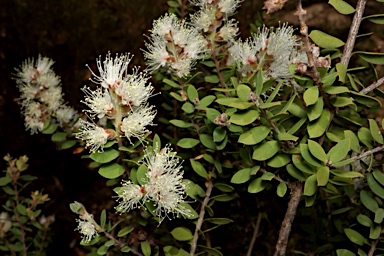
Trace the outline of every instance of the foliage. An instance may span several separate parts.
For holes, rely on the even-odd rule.
[[[379,53],[356,51],[357,64],[348,64],[357,34],[353,31],[346,42],[319,30],[308,31],[300,1],[296,13],[301,24],[299,40],[291,26],[282,23],[278,28],[268,28],[255,21],[252,28],[254,34],[246,40],[238,39],[237,21],[230,18],[239,6],[240,0],[226,0],[214,1],[192,0],[188,4],[183,1],[167,1],[171,11],[154,22],[143,51],[150,71],[160,86],[162,103],[155,108],[147,103],[155,96],[147,73],[135,68],[127,72],[131,57],[127,55],[97,59],[98,72],[90,69],[97,89],[84,88],[87,117],[73,113],[67,122],[57,121],[57,114],[41,96],[49,87],[40,76],[50,68],[49,61],[39,58],[37,62],[26,62],[18,72],[19,89],[24,93],[22,106],[28,123],[32,112],[37,118],[36,130],[52,135],[52,140],[59,143],[62,149],[76,147],[73,153],[81,153],[87,147],[91,153],[82,157],[89,159],[116,194],[118,205],[114,207],[121,215],[111,218],[104,209],[95,219],[80,202],[70,204],[71,211],[79,215],[77,230],[83,235],[82,245],[92,247],[90,255],[122,254],[128,252],[138,255],[194,255],[201,254],[222,255],[220,244],[214,237],[225,228],[238,232],[246,230],[244,222],[253,223],[254,234],[237,249],[243,253],[274,254],[371,255],[381,249],[381,227],[384,217],[384,172],[381,160],[384,140],[382,134],[384,122],[373,117],[381,107],[384,92],[377,88],[384,78],[378,79],[374,64],[383,64],[383,55]],[[340,0],[328,2],[341,14],[363,13],[363,9]],[[273,225],[275,202],[281,198],[289,200],[286,213],[277,218],[278,226]],[[283,7],[266,0],[266,11],[273,12]],[[153,123],[158,108],[159,132],[152,134],[147,127],[157,128]],[[262,232],[268,239],[258,242],[265,247],[254,249],[255,240]],[[381,14],[365,18],[380,25]],[[351,27],[357,31],[361,19],[357,14]],[[295,223],[292,242],[287,246],[292,224]],[[40,106],[38,114],[29,109],[32,103]],[[236,211],[238,205],[247,206],[243,211]],[[177,149],[173,153],[170,144]]]

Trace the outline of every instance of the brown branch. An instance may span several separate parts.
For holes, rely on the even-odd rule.
[[[199,235],[199,232],[201,229],[202,224],[204,220],[205,211],[205,207],[206,207],[209,201],[210,197],[213,187],[213,183],[212,179],[209,179],[205,197],[202,203],[200,211],[198,220],[197,221],[195,230],[191,246],[190,255],[190,256],[194,256],[197,247],[197,243]]]
[[[367,0],[358,0],[355,13],[350,29],[347,41],[344,47],[343,55],[342,55],[341,59],[341,63],[343,63],[347,68],[349,63],[355,43],[356,38],[358,33],[361,22],[365,7],[366,1]]]
[[[298,182],[291,190],[291,198],[289,202],[288,203],[288,207],[283,221],[280,229],[279,236],[278,240],[276,244],[276,250],[274,256],[282,256],[286,255],[286,251],[288,242],[289,235],[291,230],[293,220],[294,220],[296,213],[303,191],[303,184],[302,182]]]
[[[365,88],[358,93],[362,94],[366,94],[371,91],[377,88],[383,84],[384,84],[384,77],[381,78],[372,84]]]
[[[351,159],[356,160],[354,161],[362,159],[370,155],[380,151],[384,150],[384,145],[377,147],[373,149],[366,151],[363,153],[350,158]],[[349,160],[348,158],[347,160]]]
[[[258,216],[254,230],[250,244],[247,252],[246,256],[251,256],[254,245],[256,241],[257,236],[259,232],[260,225],[262,217],[262,214],[259,212]]]
[[[376,239],[372,244],[370,249],[367,255],[368,256],[374,256],[374,254],[377,244],[379,240],[380,239]]]

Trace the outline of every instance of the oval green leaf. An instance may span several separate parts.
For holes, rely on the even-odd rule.
[[[100,168],[98,172],[102,176],[109,179],[113,179],[117,178],[123,174],[124,172],[124,168],[120,165],[116,163],[112,163],[114,164],[105,165]]]
[[[317,30],[312,30],[309,36],[314,42],[314,43],[323,48],[337,48],[343,46],[345,43],[341,40],[337,38],[327,34],[321,31]]]

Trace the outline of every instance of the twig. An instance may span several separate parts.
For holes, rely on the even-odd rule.
[[[341,63],[343,63],[347,68],[349,63],[355,43],[356,38],[359,30],[360,25],[364,11],[366,2],[366,0],[358,0],[355,13],[350,29],[347,41],[344,47],[343,55],[342,55],[341,59]]]
[[[216,52],[215,54],[215,49],[213,49],[212,58],[214,61],[218,76],[220,83],[222,88],[226,88],[226,86],[222,73],[220,71],[220,64],[218,60],[217,59]]]
[[[384,77],[381,78],[374,83],[365,88],[358,93],[362,94],[366,94],[371,91],[377,88],[383,84],[384,84]]]
[[[289,235],[291,230],[293,220],[294,220],[296,213],[303,191],[303,184],[302,182],[298,182],[291,190],[291,198],[288,204],[288,207],[283,221],[280,229],[279,236],[278,240],[276,244],[276,250],[274,256],[283,256],[286,254],[286,250],[288,242]]]
[[[199,232],[201,228],[204,218],[205,212],[205,208],[207,205],[209,201],[210,197],[213,187],[213,183],[212,179],[209,179],[208,186],[207,185],[206,195],[202,203],[200,211],[198,220],[197,221],[195,230],[191,246],[190,255],[190,256],[194,256],[197,247],[197,243],[199,235]]]
[[[384,150],[384,145],[377,147],[373,149],[366,151],[363,153],[350,158],[351,159],[355,160],[359,160],[374,153]],[[347,160],[349,160],[348,158]]]
[[[257,236],[259,232],[260,225],[262,217],[262,214],[259,212],[258,216],[254,230],[250,244],[247,252],[246,256],[251,256],[254,245],[256,241]]]
[[[373,256],[378,242],[379,240],[380,239],[376,239],[372,244],[370,249],[367,255],[368,256]]]

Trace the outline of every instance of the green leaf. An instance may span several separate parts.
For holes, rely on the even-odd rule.
[[[317,138],[324,134],[325,131],[328,126],[328,124],[330,120],[330,112],[328,109],[324,109],[320,117],[320,118],[315,121],[308,124],[307,128],[308,134],[310,138]]]
[[[5,191],[4,192],[10,195],[14,195],[15,193],[15,191],[8,186],[5,186],[1,188]]]
[[[67,133],[63,132],[59,132],[52,134],[51,139],[54,142],[61,142],[66,140]]]
[[[302,118],[306,117],[307,115],[305,110],[297,104],[293,102],[292,103],[288,108],[288,110],[292,115]]]
[[[358,51],[360,52],[356,52],[362,59],[370,63],[378,65],[384,65],[384,55],[383,53],[367,52],[362,52]]]
[[[227,106],[231,107],[238,108],[236,109],[242,110],[250,108],[252,106],[254,106],[254,104],[249,102],[233,102],[231,103]]]
[[[177,227],[171,231],[172,236],[177,240],[180,241],[188,241],[192,239],[193,238],[193,234],[192,233],[188,228],[184,227]]]
[[[277,195],[280,197],[284,197],[284,195],[285,195],[287,191],[287,187],[285,183],[281,182],[277,187]]]
[[[217,127],[216,127],[213,133],[213,141],[216,142],[220,142],[227,136],[227,132],[226,132],[227,130],[223,127],[219,126]]]
[[[374,170],[372,173],[375,179],[383,186],[384,186],[384,173],[378,170]]]
[[[196,139],[190,138],[184,138],[180,140],[179,140],[177,144],[177,146],[181,147],[182,148],[192,148],[196,146],[200,141]]]
[[[308,140],[308,147],[311,154],[319,160],[325,164],[326,163],[328,158],[321,145],[317,143],[318,142],[312,140]]]
[[[219,225],[223,225],[228,224],[233,222],[233,220],[226,218],[207,218],[203,220],[206,221],[207,221],[214,224]]]
[[[193,124],[180,120],[172,119],[174,120],[170,120],[169,122],[174,125],[181,128],[188,128],[193,127]]]
[[[66,141],[60,145],[60,147],[62,150],[70,148],[74,146],[77,142],[76,140],[69,140],[67,141]]]
[[[381,144],[383,144],[384,142],[383,137],[381,133],[380,129],[376,121],[372,119],[369,119],[369,128],[372,136],[375,141]]]
[[[341,63],[337,63],[336,66],[337,73],[339,77],[339,81],[343,83],[345,83],[346,79],[347,66],[345,64]]]
[[[182,110],[187,113],[189,114],[193,113],[195,109],[194,105],[193,105],[189,102],[185,102],[182,107]]]
[[[108,247],[104,245],[100,247],[99,247],[97,251],[97,254],[100,255],[105,255],[108,251],[109,247]]]
[[[370,15],[363,18],[363,19],[367,19],[372,22],[376,24],[380,24],[383,25],[384,23],[384,14],[377,14],[375,15]]]
[[[190,158],[190,162],[193,169],[198,175],[204,178],[207,178],[208,176],[208,174],[204,167],[201,163],[196,161],[197,160],[191,159]]]
[[[248,192],[251,193],[256,193],[261,192],[265,188],[268,183],[260,178],[257,178],[250,183],[248,187]]]
[[[339,142],[333,147],[331,148],[327,154],[327,156],[328,160],[332,163],[335,163],[340,161],[345,158],[350,150],[350,139],[344,139]]]
[[[111,164],[102,166],[99,170],[99,174],[104,177],[110,179],[114,179],[120,177],[124,172],[124,168],[120,165],[116,163]]]
[[[58,128],[58,124],[53,123],[49,123],[51,124],[46,128],[41,131],[42,134],[53,134],[56,130]]]
[[[119,156],[119,151],[118,151],[114,149],[108,149],[108,150],[101,152],[95,152],[90,155],[90,158],[96,162],[101,163],[108,163],[115,159]]]
[[[361,234],[354,230],[353,229],[345,228],[344,231],[346,235],[352,242],[361,246],[364,245],[365,239]]]
[[[373,198],[372,197],[367,191],[363,190],[360,193],[360,199],[364,206],[369,210],[373,212],[377,212],[376,211],[379,207],[377,201]]]
[[[357,221],[362,225],[367,227],[371,227],[373,223],[370,218],[365,215],[359,214],[357,217]]]
[[[199,138],[201,142],[206,148],[214,150],[216,149],[216,144],[214,142],[212,137],[206,134],[200,134]]]
[[[299,180],[304,181],[306,180],[306,178],[301,171],[296,168],[293,164],[288,164],[286,170],[287,168],[287,172],[293,177]]]
[[[178,2],[174,1],[167,1],[168,6],[172,7],[177,8],[180,6]]]
[[[361,173],[352,171],[348,171],[332,169],[331,172],[333,174],[336,176],[343,178],[350,178],[348,179],[356,178],[360,178],[364,177]]]
[[[251,90],[249,87],[249,86],[243,84],[239,84],[236,89],[237,95],[241,101],[245,102],[249,101],[249,100],[248,96]]]
[[[296,141],[300,138],[291,134],[282,132],[283,133],[279,133],[278,135],[278,139],[281,141]]]
[[[337,249],[336,252],[337,256],[355,256],[357,255],[352,252],[346,249]]]
[[[238,142],[242,143],[246,145],[255,145],[260,142],[264,140],[268,135],[271,129],[270,127],[262,126],[257,126],[241,134],[239,138]]]
[[[307,196],[311,196],[315,194],[317,190],[317,176],[315,175],[310,175],[305,182],[304,188],[304,192],[303,195]]]
[[[316,103],[319,97],[319,90],[317,86],[313,86],[309,88],[304,92],[304,93],[303,97],[305,102],[307,106],[312,105]]]
[[[251,168],[245,168],[240,170],[233,175],[231,179],[231,183],[237,184],[241,184],[247,182],[250,178],[251,176],[250,171],[251,173]]]
[[[216,98],[214,95],[210,95],[206,96],[199,101],[198,106],[195,107],[198,109],[209,106]]]
[[[256,110],[249,110],[239,113],[235,113],[231,116],[229,121],[234,124],[243,126],[246,125],[253,123],[259,116],[261,114]]]
[[[371,134],[370,130],[365,127],[361,127],[358,131],[358,136],[359,140],[369,148],[373,148],[373,138]]]
[[[323,48],[337,48],[343,46],[345,43],[339,39],[323,32],[318,30],[312,30],[309,36],[314,42],[314,43]]]
[[[162,81],[166,84],[167,84],[174,88],[179,89],[180,89],[180,85],[171,80],[170,80],[166,78],[165,77]]]
[[[187,89],[187,92],[188,98],[192,103],[197,102],[195,101],[199,99],[197,90],[196,89],[193,85],[189,85]]]
[[[360,153],[360,149],[359,140],[355,133],[350,130],[345,130],[344,133],[345,138],[350,140],[350,147],[354,152],[359,153]]]
[[[384,199],[384,189],[374,178],[371,173],[368,173],[367,176],[366,175],[368,185],[372,191],[373,192],[379,197]]]
[[[384,216],[384,209],[382,208],[380,208],[376,210],[375,215],[374,222],[378,224],[381,224],[383,220]]]
[[[26,207],[24,205],[20,204],[19,203],[16,207],[16,208],[19,214],[20,213],[21,215],[25,215],[27,214],[26,209]]]
[[[214,121],[217,117],[221,115],[221,113],[215,109],[211,108],[207,108],[206,111],[206,115],[207,119],[211,121],[211,122],[215,122]]]
[[[311,153],[307,144],[300,144],[300,151],[301,155],[306,162],[311,165],[317,167],[321,167],[325,165],[325,162],[321,162],[314,157],[312,153]]]
[[[337,86],[331,85],[333,86],[328,86],[324,88],[324,92],[326,92],[328,94],[339,94],[346,93],[350,91],[347,87],[343,86]],[[338,64],[340,64],[339,62]]]
[[[381,229],[381,225],[372,225],[370,228],[370,233],[369,238],[372,239],[376,239],[380,236],[382,228]]]
[[[143,240],[140,244],[141,248],[142,253],[143,251],[144,256],[150,256],[151,254],[151,248],[149,243],[146,239],[144,242]]]
[[[203,255],[222,256],[224,255],[221,252],[214,248],[200,245],[198,245],[198,248],[205,252],[207,252],[207,253]]]
[[[271,158],[272,157],[279,151],[280,147],[279,142],[277,141],[269,141],[265,142],[259,146],[254,150],[252,158],[255,160],[259,161],[263,161]]]
[[[107,210],[103,209],[100,216],[100,226],[103,228],[105,228],[106,218],[106,211]]]
[[[4,186],[11,182],[12,180],[8,175],[4,177],[1,177],[0,180],[0,186]]]
[[[185,101],[181,96],[180,94],[174,92],[170,92],[170,95],[177,100],[182,102]]]
[[[329,167],[325,166],[324,167],[320,167],[317,171],[316,175],[317,179],[317,182],[318,186],[323,186],[327,185],[327,184],[329,180]]]
[[[280,168],[287,165],[291,160],[291,159],[290,155],[282,153],[276,155],[271,159],[268,161],[267,165],[274,168]]]
[[[351,5],[346,2],[342,0],[329,0],[329,2],[328,3],[334,7],[339,13],[346,15],[351,14],[355,12],[355,10]]]
[[[320,97],[315,104],[308,107],[307,110],[307,114],[309,121],[313,121],[320,117],[322,113],[324,105],[323,99]]]
[[[210,83],[217,84],[220,82],[219,77],[216,75],[208,75],[210,76],[206,76],[204,77],[206,82]]]
[[[134,230],[134,227],[132,226],[126,226],[120,230],[117,235],[119,237],[123,237],[125,236]]]

